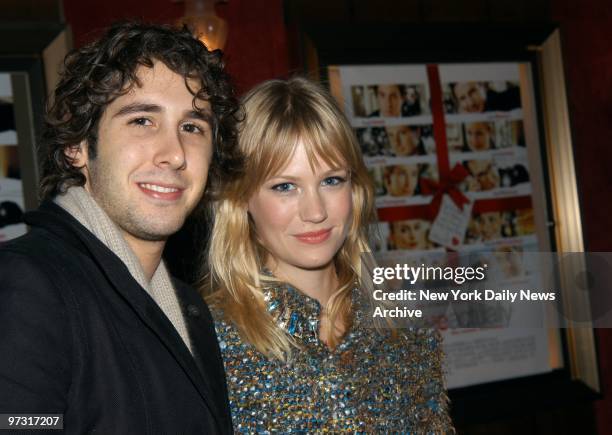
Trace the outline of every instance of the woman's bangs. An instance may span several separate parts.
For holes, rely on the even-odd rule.
[[[348,149],[348,142],[336,128],[329,128],[330,126],[320,122],[313,122],[308,125],[304,123],[300,136],[300,140],[304,147],[312,170],[322,161],[332,169],[352,169],[350,159],[351,154]]]
[[[259,187],[267,180],[277,175],[286,167],[300,142],[300,136],[291,126],[280,122],[275,122],[267,126],[262,142],[254,151],[251,163],[253,166],[249,172],[253,176],[249,178],[252,180],[251,184],[255,189]]]

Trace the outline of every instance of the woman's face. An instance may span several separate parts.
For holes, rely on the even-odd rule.
[[[496,239],[501,237],[502,217],[500,212],[485,212],[480,215],[478,219],[480,226],[480,232],[484,240],[491,240]]]
[[[430,226],[428,221],[417,219],[409,219],[411,220],[396,221],[392,223],[392,236],[396,249],[426,249],[428,245],[427,237],[427,233]]]
[[[469,171],[478,183],[478,190],[486,191],[499,187],[499,176],[491,160],[469,160],[467,166]]]
[[[352,189],[348,168],[333,169],[321,160],[317,160],[317,164],[313,170],[310,165],[304,146],[300,144],[286,167],[266,181],[251,197],[248,203],[248,210],[254,223],[258,239],[271,255],[266,265],[279,276],[289,277],[299,269],[322,269],[333,265],[332,260],[343,244],[352,218]]]
[[[487,150],[491,148],[491,128],[489,124],[482,122],[472,123],[467,125],[466,128],[467,141],[469,149],[473,151],[480,151]]]

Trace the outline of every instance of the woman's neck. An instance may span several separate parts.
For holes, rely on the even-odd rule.
[[[334,264],[331,262],[323,268],[309,270],[285,264],[269,264],[268,267],[278,279],[290,284],[306,295],[318,301],[322,307],[326,307],[329,300],[338,287],[339,283]]]

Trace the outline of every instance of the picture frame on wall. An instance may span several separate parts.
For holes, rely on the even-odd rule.
[[[38,184],[40,180],[40,172],[39,149],[44,110],[48,89],[53,89],[58,79],[61,63],[70,45],[69,34],[64,24],[55,23],[38,23],[35,28],[30,23],[16,24],[9,26],[0,26],[0,74],[0,243],[25,234],[27,228],[23,221],[23,213],[37,207],[39,202],[38,193]]]

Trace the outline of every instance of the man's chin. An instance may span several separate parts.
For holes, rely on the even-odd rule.
[[[132,225],[128,228],[124,228],[125,231],[135,238],[140,240],[152,242],[164,242],[172,235],[179,231],[182,227],[184,223],[184,220],[180,222],[169,223],[165,225]]]

